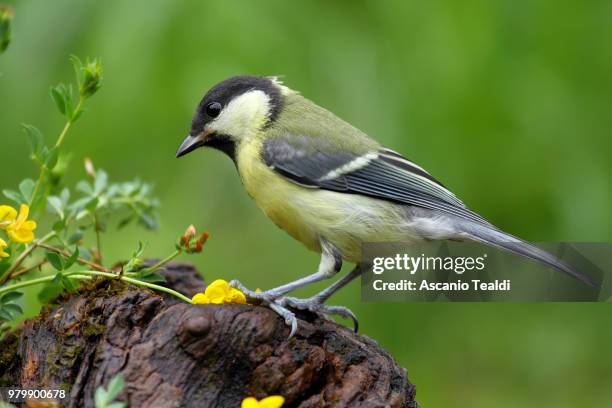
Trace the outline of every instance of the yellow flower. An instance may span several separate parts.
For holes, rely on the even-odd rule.
[[[229,293],[230,288],[228,283],[224,280],[219,279],[212,282],[205,290],[205,294],[209,299],[211,303],[215,304],[219,304],[224,303],[225,298]]]
[[[5,229],[16,219],[17,215],[17,211],[12,207],[5,205],[0,205],[0,229]]]
[[[33,231],[37,226],[36,222],[31,220],[27,220],[29,213],[29,206],[24,204],[20,206],[19,214],[15,217],[15,210],[10,207],[6,211],[4,208],[0,209],[0,218],[4,221],[10,220],[12,217],[12,221],[6,228],[9,238],[13,241],[19,243],[28,243],[34,240],[35,237]],[[5,210],[4,219],[1,212]],[[7,207],[6,205],[1,207]]]
[[[229,293],[227,297],[230,303],[245,304],[246,304],[246,296],[239,290],[235,288],[231,288]]]
[[[203,293],[196,293],[192,298],[193,303],[196,304],[209,304],[210,302],[207,296]]]
[[[192,301],[196,304],[216,304],[231,303],[246,304],[246,297],[241,291],[230,286],[227,281],[220,279],[214,281],[206,288],[204,293],[198,293],[192,297]]]
[[[5,257],[9,257],[10,255],[3,250],[8,246],[6,242],[1,238],[0,239],[0,258]]]
[[[274,395],[276,396],[270,396],[263,399],[259,401],[255,398],[251,397],[246,398],[242,401],[241,408],[280,408],[284,404],[285,400],[283,396]]]

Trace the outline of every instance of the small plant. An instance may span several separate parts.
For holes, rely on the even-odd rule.
[[[42,132],[32,125],[23,124],[23,130],[29,141],[31,158],[37,169],[37,179],[25,178],[16,188],[1,190],[4,197],[12,202],[0,203],[0,332],[6,330],[10,322],[22,314],[21,308],[16,302],[21,296],[20,288],[39,284],[46,285],[39,296],[43,301],[64,290],[75,293],[81,281],[97,278],[115,279],[169,293],[189,303],[194,302],[176,291],[158,285],[165,280],[157,271],[181,253],[199,253],[208,236],[207,232],[196,237],[195,228],[191,227],[174,245],[174,249],[165,259],[146,268],[142,257],[145,246],[140,242],[127,263],[113,270],[103,260],[103,235],[114,222],[119,229],[135,222],[146,229],[155,229],[158,224],[156,212],[159,202],[152,194],[152,186],[139,180],[112,183],[104,169],[96,169],[91,159],[84,159],[84,178],[71,188],[65,185],[63,180],[70,163],[63,144],[73,127],[82,117],[87,103],[101,88],[103,73],[100,61],[96,59],[82,61],[74,55],[71,59],[76,75],[76,84],[60,84],[50,89],[51,98],[66,121],[54,144],[47,144]],[[0,30],[4,30],[5,22],[11,14],[4,9],[0,9]],[[0,37],[11,38],[4,31],[0,31]],[[40,225],[50,225],[44,231]]]
[[[118,402],[114,401],[118,394],[123,390],[124,386],[124,379],[121,373],[111,379],[106,389],[102,386],[98,387],[95,392],[95,408],[126,408],[126,403],[122,402]]]

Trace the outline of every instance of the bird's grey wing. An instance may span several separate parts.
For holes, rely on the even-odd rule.
[[[285,135],[284,137],[270,139],[264,142],[262,156],[267,165],[287,179],[302,186],[362,195],[408,205],[439,211],[482,224],[492,226],[479,215],[470,210],[451,192],[422,168],[392,150],[382,148],[360,154],[349,153],[337,148],[333,148],[326,144],[324,139],[307,139],[302,136]]]
[[[469,209],[452,193],[420,167],[393,151],[384,148],[362,149],[360,153],[352,154],[342,150],[341,146],[332,146],[323,139],[287,135],[283,137],[270,139],[264,143],[262,154],[267,165],[292,182],[308,187],[367,196],[401,204],[410,205],[437,211],[458,217],[458,228],[467,238],[521,255],[557,269],[574,277],[592,286],[596,286],[593,279],[546,252],[520,239],[500,230]]]

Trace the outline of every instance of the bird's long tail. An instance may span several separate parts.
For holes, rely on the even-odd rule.
[[[464,236],[471,240],[479,242],[519,255],[524,256],[565,273],[593,287],[598,286],[590,277],[578,271],[568,264],[558,259],[549,253],[537,247],[514,236],[492,227],[471,222],[461,222],[461,230]]]

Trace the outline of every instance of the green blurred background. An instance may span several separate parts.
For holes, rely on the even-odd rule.
[[[105,71],[105,83],[66,142],[74,157],[69,182],[83,178],[82,159],[88,155],[115,180],[138,177],[152,181],[162,202],[160,231],[148,233],[136,228],[105,234],[105,258],[126,259],[139,238],[148,242],[148,256],[163,256],[190,222],[211,232],[212,238],[201,256],[191,257],[208,280],[239,278],[248,286],[268,288],[314,271],[319,259],[268,221],[244,192],[231,161],[218,152],[203,150],[176,161],[173,153],[188,131],[193,110],[206,89],[234,74],[283,75],[285,83],[424,166],[475,209],[499,226],[532,241],[609,241],[612,234],[612,111],[612,2],[608,1],[276,1],[44,1],[5,1],[15,6],[14,42],[0,60],[0,158],[2,165],[0,188],[15,188],[22,178],[36,175],[19,123],[35,124],[53,141],[64,123],[48,96],[49,85],[73,80],[68,55],[101,57]],[[363,333],[375,339],[406,367],[424,407],[612,406],[612,314],[607,304],[362,304],[357,282],[331,300],[351,307],[360,318]]]

